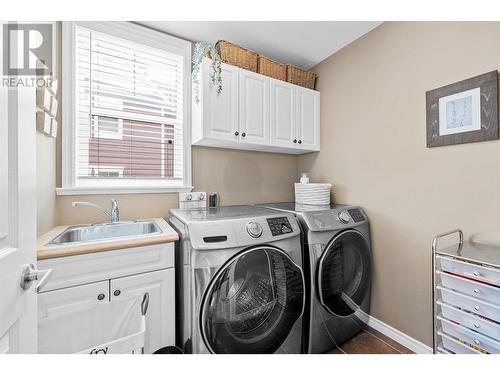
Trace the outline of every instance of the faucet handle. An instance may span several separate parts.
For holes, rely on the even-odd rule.
[[[114,223],[119,221],[119,208],[116,199],[112,198],[111,201],[111,222]]]

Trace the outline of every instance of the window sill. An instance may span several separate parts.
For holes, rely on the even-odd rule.
[[[182,186],[178,187],[72,187],[56,188],[56,195],[60,196],[79,195],[97,195],[120,194],[144,194],[165,193],[169,193],[190,192],[194,188],[191,186]]]

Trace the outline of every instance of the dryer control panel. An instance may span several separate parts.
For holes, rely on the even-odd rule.
[[[268,218],[267,221],[271,231],[272,235],[275,236],[291,233],[293,229],[287,217],[276,217],[274,218]]]
[[[307,212],[301,213],[304,221],[305,221],[310,231],[326,231],[347,228],[345,227],[354,226],[363,223],[367,220],[366,216],[360,207],[351,207],[341,207],[328,210],[312,212]]]

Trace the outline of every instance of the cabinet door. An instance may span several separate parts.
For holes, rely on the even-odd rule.
[[[201,100],[203,101],[203,129],[204,137],[215,140],[237,142],[239,137],[235,135],[238,130],[238,68],[227,64],[221,64],[222,92],[217,94],[217,85],[214,85],[211,80],[212,70],[212,60],[208,59],[204,59],[202,69],[202,81],[203,91]]]
[[[295,124],[296,120],[296,110],[295,105],[296,99],[295,86],[286,82],[270,79],[270,129],[271,145],[275,146],[290,147],[295,147],[294,139],[296,142],[296,128]]]
[[[269,77],[241,69],[239,76],[239,112],[240,142],[245,143],[261,145],[268,145],[270,140],[269,131],[269,85],[270,79]]]
[[[109,280],[51,291],[38,294],[38,353],[53,353],[58,354],[75,353],[93,346],[96,338],[105,327],[102,321],[103,315],[96,312],[100,307],[109,303]]]
[[[112,301],[134,297],[141,298],[147,291],[150,297],[148,310],[146,316],[146,334],[145,353],[151,353],[165,346],[171,345],[175,345],[175,283],[174,268],[130,276],[111,280],[111,285],[110,292]]]
[[[319,151],[320,149],[320,96],[319,92],[301,87],[297,87],[297,134],[298,140],[297,147],[308,150]]]

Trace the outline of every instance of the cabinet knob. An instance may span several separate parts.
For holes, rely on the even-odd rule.
[[[297,142],[300,144],[303,142],[300,140]]]
[[[480,290],[476,288],[472,291],[475,292],[473,293],[480,294]]]
[[[297,143],[297,139],[295,139],[294,138],[293,143]]]
[[[241,137],[245,137],[246,135],[246,133],[244,131],[241,135],[243,136]]]
[[[114,296],[119,296],[121,293],[121,291],[119,290],[115,290],[113,293]]]
[[[476,328],[480,328],[480,324],[476,322],[475,324],[474,322],[474,327]]]
[[[103,300],[105,298],[105,294],[101,293],[97,296],[98,301],[99,300]]]
[[[239,132],[237,131],[235,131],[234,135],[237,136],[239,135]]]

